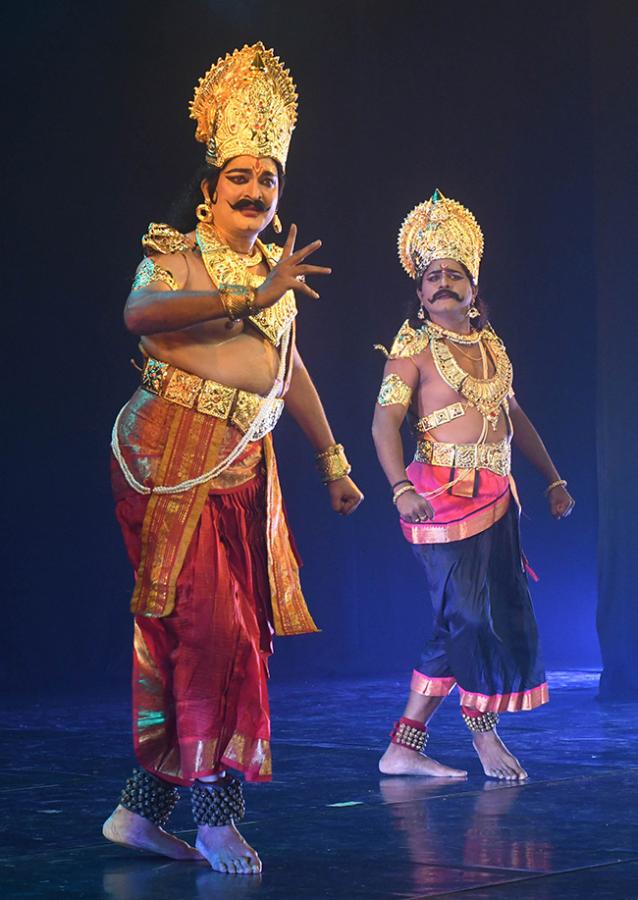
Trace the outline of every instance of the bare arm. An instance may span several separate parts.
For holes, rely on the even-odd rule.
[[[514,432],[513,437],[513,443],[545,479],[548,486],[560,480],[560,476],[539,434],[514,397],[510,399],[510,413]],[[548,500],[551,514],[555,518],[564,518],[570,514],[575,504],[574,500],[563,485],[556,485],[548,494]]]
[[[543,442],[534,426],[516,400],[513,397],[510,401],[510,413],[513,426],[513,443],[545,479],[548,484],[561,479]]]
[[[403,445],[400,431],[409,407],[401,403],[392,403],[388,405],[381,405],[377,402],[373,416],[372,433],[378,459],[391,487],[397,486],[399,490],[404,486],[398,482],[407,482]],[[431,505],[422,497],[414,491],[406,491],[397,500],[396,505],[401,517],[407,521],[417,522],[432,518],[434,514]],[[398,375],[404,383],[414,391],[419,385],[419,371],[412,361],[405,359],[387,361],[384,371],[384,377],[393,374]]]
[[[298,425],[315,450],[320,452],[335,443],[334,437],[317,391],[297,349],[295,349],[293,359],[293,372],[289,389],[286,395],[286,409]]]
[[[293,372],[289,389],[286,395],[286,408],[316,451],[324,450],[335,443],[334,437],[317,391],[298,351],[295,348],[293,359]],[[363,499],[363,494],[349,477],[345,476],[327,484],[332,507],[337,512],[346,515],[354,511]]]

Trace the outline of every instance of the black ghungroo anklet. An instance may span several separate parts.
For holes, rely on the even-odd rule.
[[[245,815],[245,805],[241,782],[232,776],[227,776],[224,781],[207,783],[195,781],[191,788],[191,798],[193,817],[196,825],[225,826],[241,820]]]
[[[120,797],[120,805],[129,810],[142,816],[160,827],[166,824],[179,799],[179,793],[175,787],[164,782],[142,769],[135,769],[132,775],[127,781]]]
[[[499,722],[499,717],[497,713],[491,712],[486,712],[476,716],[470,716],[465,713],[462,713],[463,720],[468,728],[471,732],[480,732],[484,733],[493,730]]]

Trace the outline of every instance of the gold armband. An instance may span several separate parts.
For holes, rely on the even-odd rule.
[[[391,373],[383,378],[377,401],[380,406],[385,406],[395,404],[399,404],[409,406],[412,394],[412,389],[397,373]]]
[[[152,283],[165,283],[173,292],[180,289],[174,277],[170,271],[156,264],[152,258],[146,258],[139,266],[132,285],[132,291],[140,290]]]
[[[256,294],[256,288],[234,284],[220,283],[218,290],[222,304],[228,318],[233,321],[251,316],[258,312],[258,308],[255,306]]]
[[[343,445],[339,444],[335,444],[316,454],[316,463],[321,479],[324,484],[337,480],[346,476],[351,472],[351,468],[344,451]]]

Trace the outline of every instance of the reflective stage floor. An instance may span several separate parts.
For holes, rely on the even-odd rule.
[[[500,733],[531,774],[528,782],[517,787],[489,781],[482,774],[452,695],[434,719],[428,751],[439,760],[470,770],[467,781],[445,783],[441,779],[382,777],[375,768],[392,722],[400,713],[408,679],[314,681],[272,685],[275,781],[267,785],[246,786],[248,812],[242,831],[264,859],[262,877],[220,875],[203,864],[171,862],[103,842],[99,831],[133,765],[129,747],[128,703],[75,701],[33,705],[13,703],[3,710],[1,897],[5,900],[55,897],[121,900],[207,900],[213,898],[276,900],[449,897],[581,900],[585,898],[638,898],[638,747],[635,739],[637,705],[602,706],[596,700],[596,674],[586,672],[550,672],[551,704],[536,712],[502,717]],[[173,815],[172,829],[191,840],[193,835],[186,793]]]

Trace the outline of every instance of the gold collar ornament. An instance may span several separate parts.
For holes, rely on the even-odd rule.
[[[212,224],[199,222],[196,229],[196,238],[208,275],[216,286],[223,284],[258,288],[267,277],[254,271],[253,256],[247,257],[235,252],[222,241]],[[278,346],[284,333],[296,316],[297,312],[296,300],[293,291],[287,291],[275,304],[248,317],[248,319],[274,346]],[[266,260],[270,270],[279,262],[283,249],[274,244],[264,244],[257,239],[255,248]]]
[[[269,269],[275,268],[284,249],[273,243],[264,244],[257,239],[252,255],[246,256],[235,252],[220,239],[212,224],[199,222],[196,229],[196,243],[201,252],[203,261],[209,276],[216,287],[222,284],[258,288],[267,277],[254,271],[260,259],[264,258]],[[275,346],[279,346],[283,335],[298,313],[294,292],[288,290],[275,304],[248,317],[250,322]],[[150,223],[147,233],[141,238],[145,256],[163,255],[194,250],[195,246],[192,240],[171,226],[163,223]]]
[[[297,92],[289,73],[271,49],[266,49],[262,42],[246,46],[218,60],[199,81],[190,105],[190,117],[197,121],[195,138],[206,145],[206,162],[220,169],[232,158],[243,155],[272,158],[285,168],[291,138],[297,119]]]
[[[445,383],[458,393],[483,416],[484,420],[495,429],[499,420],[500,409],[512,393],[513,369],[504,344],[490,325],[466,335],[459,334],[443,328],[428,320],[418,329],[414,329],[406,319],[397,334],[389,352],[381,345],[375,345],[375,349],[381,350],[388,359],[411,358],[429,348],[438,373]],[[463,345],[478,345],[486,372],[488,354],[493,363],[496,374],[490,377],[477,378],[464,369],[449,349],[448,342]]]
[[[474,285],[478,282],[479,269],[484,247],[483,233],[472,213],[456,201],[447,198],[437,189],[429,200],[417,205],[406,217],[401,226],[398,239],[399,258],[404,269],[412,279],[420,277],[434,260],[449,258],[462,263],[470,272]]]

